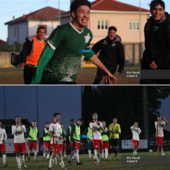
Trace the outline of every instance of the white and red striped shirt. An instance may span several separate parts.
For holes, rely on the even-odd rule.
[[[161,124],[161,125],[158,126],[158,122],[156,120],[155,122],[156,134],[155,133],[156,137],[164,137],[163,126],[166,124],[164,120]]]
[[[18,128],[16,125],[13,125],[12,128],[12,133],[14,136],[14,143],[25,143],[25,139],[24,134],[26,131],[25,125],[21,125],[21,127],[19,124]]]
[[[136,140],[139,141],[140,140],[139,137],[140,132],[141,134],[141,129],[138,127],[131,126],[130,128],[132,131],[132,140]]]
[[[53,122],[52,122],[49,127],[49,131],[53,131],[51,132],[55,135],[53,136],[61,136],[61,125],[59,123]],[[51,140],[51,144],[60,144],[61,142],[62,141],[56,138],[52,137]]]
[[[94,132],[92,130],[92,140],[101,140],[102,139],[101,132],[97,130]],[[100,127],[103,127],[102,123],[100,121],[100,125],[97,125],[96,122],[93,121],[89,123],[90,130],[91,129],[95,127],[99,128],[100,130]]]

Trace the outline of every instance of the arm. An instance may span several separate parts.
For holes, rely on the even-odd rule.
[[[39,84],[41,81],[43,72],[46,66],[52,57],[54,53],[54,50],[47,44],[44,49],[40,57],[36,71],[36,72],[32,80],[32,83],[30,84]]]
[[[118,46],[118,58],[119,68],[118,72],[121,73],[122,70],[124,70],[125,61],[125,57],[124,48],[121,42],[120,42]]]
[[[118,128],[119,127],[118,132],[120,135],[121,131],[121,128],[119,124]]]
[[[165,123],[165,125],[169,125],[169,124],[165,117],[163,117],[163,119]]]
[[[37,137],[37,141],[39,141],[39,131],[38,129]]]
[[[48,135],[48,133],[45,133],[45,130],[43,128],[43,137],[49,136]]]
[[[14,126],[12,126],[12,134],[15,135],[16,133],[16,127]]]
[[[99,51],[100,49],[101,51],[101,45],[100,47],[101,41],[98,41],[92,48],[92,49],[96,55]]]
[[[73,141],[73,135],[75,131],[75,125],[73,123],[71,130],[71,141]]]
[[[26,131],[25,125],[22,125],[21,128],[23,133],[27,132]]]
[[[67,133],[67,138],[69,138],[69,128],[68,126]]]
[[[88,131],[88,128],[86,128],[86,129],[83,133],[83,135],[86,135]]]
[[[26,57],[29,55],[30,51],[30,46],[33,45],[31,41],[30,43],[27,39],[23,46],[22,52],[20,54],[20,60],[21,64],[26,62]]]
[[[142,134],[140,133],[142,132],[140,128],[138,128],[138,134]]]
[[[26,132],[27,137],[31,138],[30,134],[29,136],[30,128],[29,126]]]

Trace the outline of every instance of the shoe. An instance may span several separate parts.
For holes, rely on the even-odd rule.
[[[37,159],[34,159],[35,162],[37,162]]]
[[[49,161],[49,158],[47,158],[47,161]]]
[[[116,158],[115,156],[115,160],[118,160],[117,156]]]
[[[103,166],[100,162],[98,165],[99,166]]]
[[[18,164],[18,169],[21,169],[21,164]]]
[[[78,163],[76,164],[78,165],[84,165],[80,162]]]
[[[72,165],[70,160],[68,160],[68,164]]]
[[[7,164],[4,164],[3,167],[7,167]]]
[[[93,157],[89,156],[89,160],[90,159]]]
[[[30,161],[30,157],[28,157],[28,161]]]
[[[71,168],[65,167],[64,166],[63,170],[69,170]]]
[[[108,158],[106,158],[105,161],[108,161]]]
[[[45,160],[45,157],[43,157],[43,160]]]
[[[96,163],[94,159],[91,160],[93,160],[93,164],[96,165]]]
[[[67,160],[69,160],[65,157],[62,159]]]
[[[27,167],[24,163],[23,166],[26,170],[27,168]]]

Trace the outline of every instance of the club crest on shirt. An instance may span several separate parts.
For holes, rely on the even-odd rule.
[[[41,46],[42,49],[44,49],[44,46]]]
[[[113,42],[112,47],[116,46],[116,43],[114,43]]]
[[[159,28],[160,27],[154,26],[153,29],[154,32],[156,32]]]
[[[87,36],[83,37],[85,38],[85,43],[88,43],[91,38],[88,32]]]
[[[107,41],[104,41],[103,44],[107,45]]]

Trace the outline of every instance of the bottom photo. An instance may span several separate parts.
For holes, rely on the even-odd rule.
[[[81,168],[81,170],[101,169],[136,169],[138,170],[149,169],[169,170],[170,164],[170,87],[166,86],[77,86],[0,86],[0,158],[0,169],[13,170],[29,169],[34,170],[40,169],[43,170],[58,170],[62,169],[67,170],[72,169],[77,170]]]

